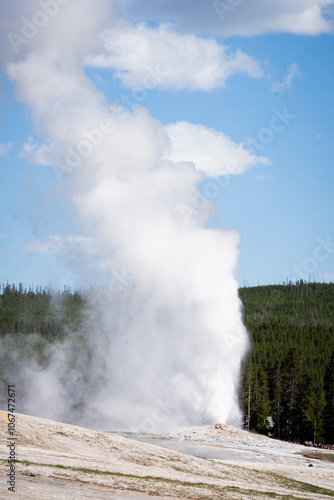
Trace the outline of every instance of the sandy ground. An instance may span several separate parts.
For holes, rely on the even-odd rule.
[[[277,441],[222,425],[189,428],[159,435],[136,435],[134,440],[117,434],[105,433],[24,415],[16,415],[16,457],[18,461],[15,472],[15,493],[9,492],[7,483],[8,463],[8,427],[7,416],[3,411],[0,415],[0,433],[1,437],[0,456],[0,498],[48,499],[64,499],[83,498],[128,500],[137,499],[233,499],[251,498],[256,499],[278,498],[283,499],[323,499],[334,496],[334,463],[306,459],[298,452],[305,451],[304,447]]]

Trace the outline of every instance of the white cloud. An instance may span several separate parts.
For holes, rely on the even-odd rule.
[[[165,129],[170,139],[171,149],[168,155],[168,159],[177,162],[184,162],[189,161],[193,162],[197,170],[204,172],[207,176],[212,177],[223,175],[237,175],[241,174],[253,166],[260,164],[269,164],[269,160],[262,156],[260,157],[254,155],[245,149],[242,144],[238,144],[232,141],[229,137],[218,131],[212,128],[208,128],[202,125],[196,125],[186,122],[178,122],[178,123],[167,125]]]
[[[32,136],[30,136],[25,144],[24,144],[19,156],[20,158],[24,159],[30,163],[47,166],[52,163],[53,145],[49,145],[45,144],[41,145],[41,146],[34,142]]]
[[[108,67],[116,70],[116,75],[127,86],[149,88],[157,87],[165,89],[185,89],[209,91],[215,88],[224,86],[227,78],[234,74],[244,73],[252,77],[260,77],[263,73],[261,66],[256,60],[239,50],[233,52],[215,40],[193,35],[184,35],[176,33],[170,25],[164,24],[155,29],[144,24],[132,26],[124,23],[113,29],[103,33],[102,38],[104,49],[103,53],[87,58],[87,65],[105,68]]]
[[[286,33],[310,35],[333,32],[333,19],[332,12],[333,0],[242,0],[233,2],[229,0],[187,0],[180,2],[173,0],[138,0],[134,2],[119,0],[124,16],[129,16],[133,19],[159,22],[167,19],[177,24],[179,29],[184,32],[194,32],[200,34],[208,34],[225,37],[236,35],[259,35],[269,33]]]
[[[31,242],[26,245],[25,250],[28,252],[55,254],[88,253],[94,253],[98,251],[92,239],[81,236],[65,236],[53,235],[42,239],[38,239]]]
[[[278,93],[285,89],[291,89],[293,85],[293,80],[296,78],[301,78],[302,74],[297,64],[295,63],[291,65],[290,65],[288,69],[288,73],[287,74],[283,76],[282,82],[273,82],[271,86],[272,93],[273,92],[278,92]]]
[[[14,143],[13,140],[12,142],[4,143],[0,143],[0,156],[6,156],[8,154],[12,147]]]
[[[76,57],[80,57],[93,47],[98,40],[94,35],[96,31],[102,29],[112,22],[113,17],[110,13],[113,7],[111,0],[98,0],[98,9],[95,1],[89,0],[48,1],[44,0],[14,0],[1,2],[0,33],[0,59],[6,62],[11,61],[18,56],[53,45],[56,49],[53,54],[62,53],[62,60],[72,64]],[[80,23],[77,21],[79,11]],[[82,37],[83,32],[86,36]]]

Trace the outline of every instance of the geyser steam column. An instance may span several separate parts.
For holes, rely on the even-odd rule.
[[[239,423],[240,417],[236,396],[240,366],[247,344],[247,336],[241,320],[238,286],[234,273],[237,264],[239,236],[235,231],[202,228],[203,217],[209,217],[207,213],[196,219],[185,218],[176,211],[181,202],[191,202],[196,183],[203,177],[192,163],[164,161],[147,162],[140,169],[125,148],[123,158],[124,173],[121,180],[105,172],[94,189],[76,204],[84,219],[94,219],[99,230],[95,238],[104,240],[114,260],[109,272],[112,276],[116,258],[119,265],[132,279],[131,285],[121,293],[111,297],[103,312],[103,331],[113,332],[109,347],[104,347],[106,384],[99,395],[107,419],[116,427],[153,431],[178,425],[223,422]],[[165,131],[156,124],[146,115],[141,114],[137,133],[146,131],[145,151],[153,150]],[[135,155],[140,159],[141,140]],[[126,130],[136,130],[129,122]],[[132,138],[126,135],[121,143]],[[132,116],[130,122],[139,118]],[[111,279],[110,290],[114,287]]]
[[[63,181],[77,209],[84,237],[94,240],[93,248],[103,249],[100,265],[110,277],[109,290],[115,290],[115,267],[130,276],[131,280],[121,293],[111,293],[110,300],[91,303],[99,309],[100,324],[93,322],[84,330],[90,332],[85,344],[89,346],[89,360],[97,379],[92,395],[84,383],[81,389],[85,400],[72,407],[83,408],[82,414],[74,413],[76,421],[111,429],[122,428],[153,431],[178,425],[224,422],[239,423],[240,417],[236,396],[241,361],[247,347],[247,335],[242,323],[238,287],[234,274],[237,263],[239,236],[236,232],[217,229],[205,229],[205,224],[214,209],[214,201],[194,217],[182,217],[179,206],[192,206],[197,184],[207,178],[231,173],[227,167],[232,162],[236,167],[233,173],[237,174],[266,159],[256,157],[218,131],[183,122],[165,127],[152,118],[143,107],[134,106],[133,110],[112,106],[81,69],[86,56],[96,49],[97,33],[115,22],[109,14],[110,0],[100,0],[97,9],[94,0],[72,0],[23,49],[7,67],[8,77],[15,83],[20,99],[31,107],[34,120],[47,137],[47,143],[40,147],[29,141],[29,158],[50,166],[63,165]],[[50,391],[42,391],[38,382],[44,374],[40,371],[31,377],[31,391],[40,403],[40,415],[45,415],[45,408],[54,408],[57,419],[69,420],[68,402],[73,394],[73,381],[85,381],[86,363],[68,363],[66,378],[58,368],[70,358],[72,342],[59,344],[46,371],[57,398],[57,404],[52,404]],[[34,1],[20,3],[19,23],[23,14],[33,16]],[[68,154],[74,150],[79,161],[68,166]],[[122,44],[117,45],[120,59],[129,55],[122,53]],[[96,144],[83,145],[94,137]]]

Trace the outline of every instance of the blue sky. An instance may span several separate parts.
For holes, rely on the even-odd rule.
[[[302,12],[297,30],[282,25],[273,32],[270,11],[260,26],[254,20],[254,33],[244,35],[243,6],[236,8],[230,23],[228,17],[221,33],[216,19],[209,24],[205,34],[198,31],[196,19],[185,22],[182,9],[188,2],[179,2],[179,9],[171,2],[162,2],[160,11],[145,0],[132,12],[131,5],[126,12],[127,21],[145,21],[152,31],[163,22],[173,20],[176,24],[176,32],[182,36],[190,33],[229,47],[234,54],[239,48],[262,68],[262,75],[256,75],[256,68],[230,75],[222,82],[213,84],[213,88],[191,88],[191,84],[174,80],[168,87],[147,88],[140,102],[133,99],[136,75],[131,84],[116,72],[124,70],[123,62],[106,67],[100,64],[87,64],[86,73],[111,103],[130,95],[130,102],[144,106],[163,125],[183,121],[216,129],[259,156],[265,156],[271,164],[253,166],[240,175],[234,175],[217,184],[216,212],[207,223],[208,227],[235,228],[242,236],[237,274],[240,285],[249,285],[281,283],[288,278],[334,281],[333,166],[334,140],[334,42],[330,22],[323,27],[316,17],[313,26],[303,27]],[[28,159],[22,155],[23,146],[31,136],[40,144],[49,140],[38,126],[29,106],[18,101],[14,85],[7,77],[8,57],[3,58],[0,93],[0,188],[2,204],[0,215],[0,283],[8,282],[45,285],[50,282],[61,288],[63,284],[80,285],[80,276],[76,271],[71,255],[57,252],[34,252],[27,249],[32,241],[58,235],[81,235],[81,227],[72,201],[63,194],[68,189],[65,182],[59,182],[53,169]],[[279,128],[273,118],[283,115]],[[117,32],[128,29],[121,26]],[[204,2],[193,2],[199,6]],[[18,10],[18,20],[22,13]]]

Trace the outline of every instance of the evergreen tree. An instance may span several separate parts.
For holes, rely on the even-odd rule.
[[[283,379],[282,378],[282,364],[280,360],[270,360],[267,365],[268,380],[268,384],[269,396],[271,408],[271,414],[273,419],[275,436],[276,435],[280,440],[281,434],[282,402]]]
[[[255,376],[253,390],[253,394],[251,399],[252,403],[251,416],[250,425],[252,429],[256,429],[259,433],[267,434],[268,430],[269,423],[268,418],[270,414],[270,407],[269,394],[266,374],[262,367],[259,367],[257,371]]]
[[[323,420],[323,417],[325,405],[325,392],[322,388],[316,392],[318,393],[313,393],[311,397],[309,411],[307,418],[306,427],[306,435],[305,440],[310,441],[314,443],[323,443],[325,440]]]
[[[306,283],[301,281],[295,284],[243,288],[238,291],[244,307],[244,322],[250,335],[251,347],[243,366],[240,388],[240,401],[243,411],[245,428],[268,433],[268,417],[272,415],[274,436],[283,439],[334,443],[334,284]],[[0,285],[0,338],[2,342],[0,352],[0,388],[5,383],[11,368],[10,358],[15,354],[30,359],[36,359],[37,364],[44,363],[50,350],[50,343],[59,342],[70,333],[82,331],[82,320],[84,316],[85,296],[81,293],[72,291],[70,287],[64,287],[64,291],[51,294],[49,290],[33,285],[25,289],[21,282],[18,286],[7,284]]]
[[[283,394],[282,401],[283,405],[282,422],[282,430],[284,438],[290,441],[292,433],[292,428],[293,412],[295,407],[297,396],[298,387],[297,382],[301,376],[300,365],[295,367],[297,355],[297,350],[291,348],[283,364]]]
[[[250,431],[250,423],[251,409],[253,389],[254,384],[252,378],[253,371],[252,364],[250,356],[247,356],[247,358],[244,362],[243,366],[242,375],[239,393],[239,397],[243,413],[243,424],[246,429]]]
[[[325,438],[327,443],[334,443],[334,350],[333,352],[330,361],[326,369],[324,377],[324,387],[326,404],[325,405],[324,416]]]

